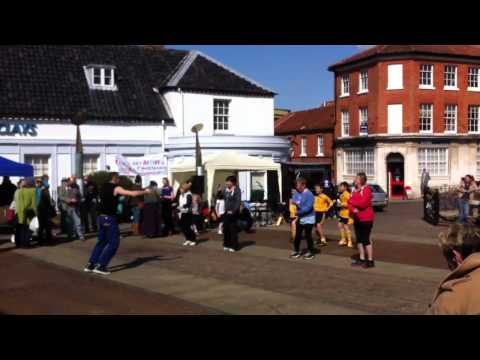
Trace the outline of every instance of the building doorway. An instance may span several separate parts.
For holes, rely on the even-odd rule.
[[[391,199],[404,199],[406,198],[404,178],[404,158],[402,154],[398,153],[391,153],[386,157],[387,167],[387,190],[388,194]]]

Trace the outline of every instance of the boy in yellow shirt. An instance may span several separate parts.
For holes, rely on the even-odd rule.
[[[345,246],[346,244],[349,248],[353,248],[352,237],[349,225],[353,224],[353,220],[350,214],[348,207],[348,202],[350,198],[349,186],[347,182],[342,182],[339,187],[339,197],[337,201],[338,206],[339,210],[339,228],[341,235],[341,239],[339,243],[340,246]]]
[[[332,207],[334,203],[327,195],[323,193],[323,187],[320,183],[315,186],[315,193],[316,193],[314,205],[314,209],[316,217],[316,230],[320,237],[320,245],[326,247],[327,243],[323,227],[328,210]]]

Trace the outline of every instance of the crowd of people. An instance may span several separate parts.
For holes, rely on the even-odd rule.
[[[352,265],[370,269],[375,266],[373,255],[373,247],[370,239],[374,218],[374,213],[372,205],[372,192],[367,183],[367,176],[363,173],[358,173],[355,179],[353,189],[350,193],[349,183],[342,182],[338,188],[337,194],[326,194],[324,184],[315,184],[315,196],[307,187],[307,181],[303,178],[298,178],[289,203],[291,233],[294,247],[290,257],[296,259],[302,257],[300,247],[302,238],[306,238],[307,246],[307,252],[303,254],[303,258],[307,260],[313,259],[317,251],[313,240],[312,233],[314,228],[318,236],[317,245],[326,246],[327,242],[324,229],[324,225],[327,218],[333,218],[337,220],[340,233],[339,246],[354,248],[350,226],[353,225],[359,257],[353,260]]]

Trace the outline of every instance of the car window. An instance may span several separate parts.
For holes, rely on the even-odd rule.
[[[371,188],[373,192],[378,193],[384,193],[384,190],[378,185],[374,184],[369,186],[371,187]]]

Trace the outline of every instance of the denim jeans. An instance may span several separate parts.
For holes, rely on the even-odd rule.
[[[120,233],[118,223],[116,217],[102,215],[97,218],[98,232],[98,240],[96,245],[92,252],[89,262],[94,265],[99,265],[106,268],[118,250],[120,238]]]
[[[71,238],[75,236],[76,236],[80,239],[84,239],[84,233],[79,211],[77,208],[69,206],[65,210],[65,211],[69,225],[69,229],[68,237]]]
[[[459,209],[458,222],[461,223],[466,223],[469,215],[470,209],[469,200],[467,199],[463,199],[459,198],[458,201],[458,211]]]

